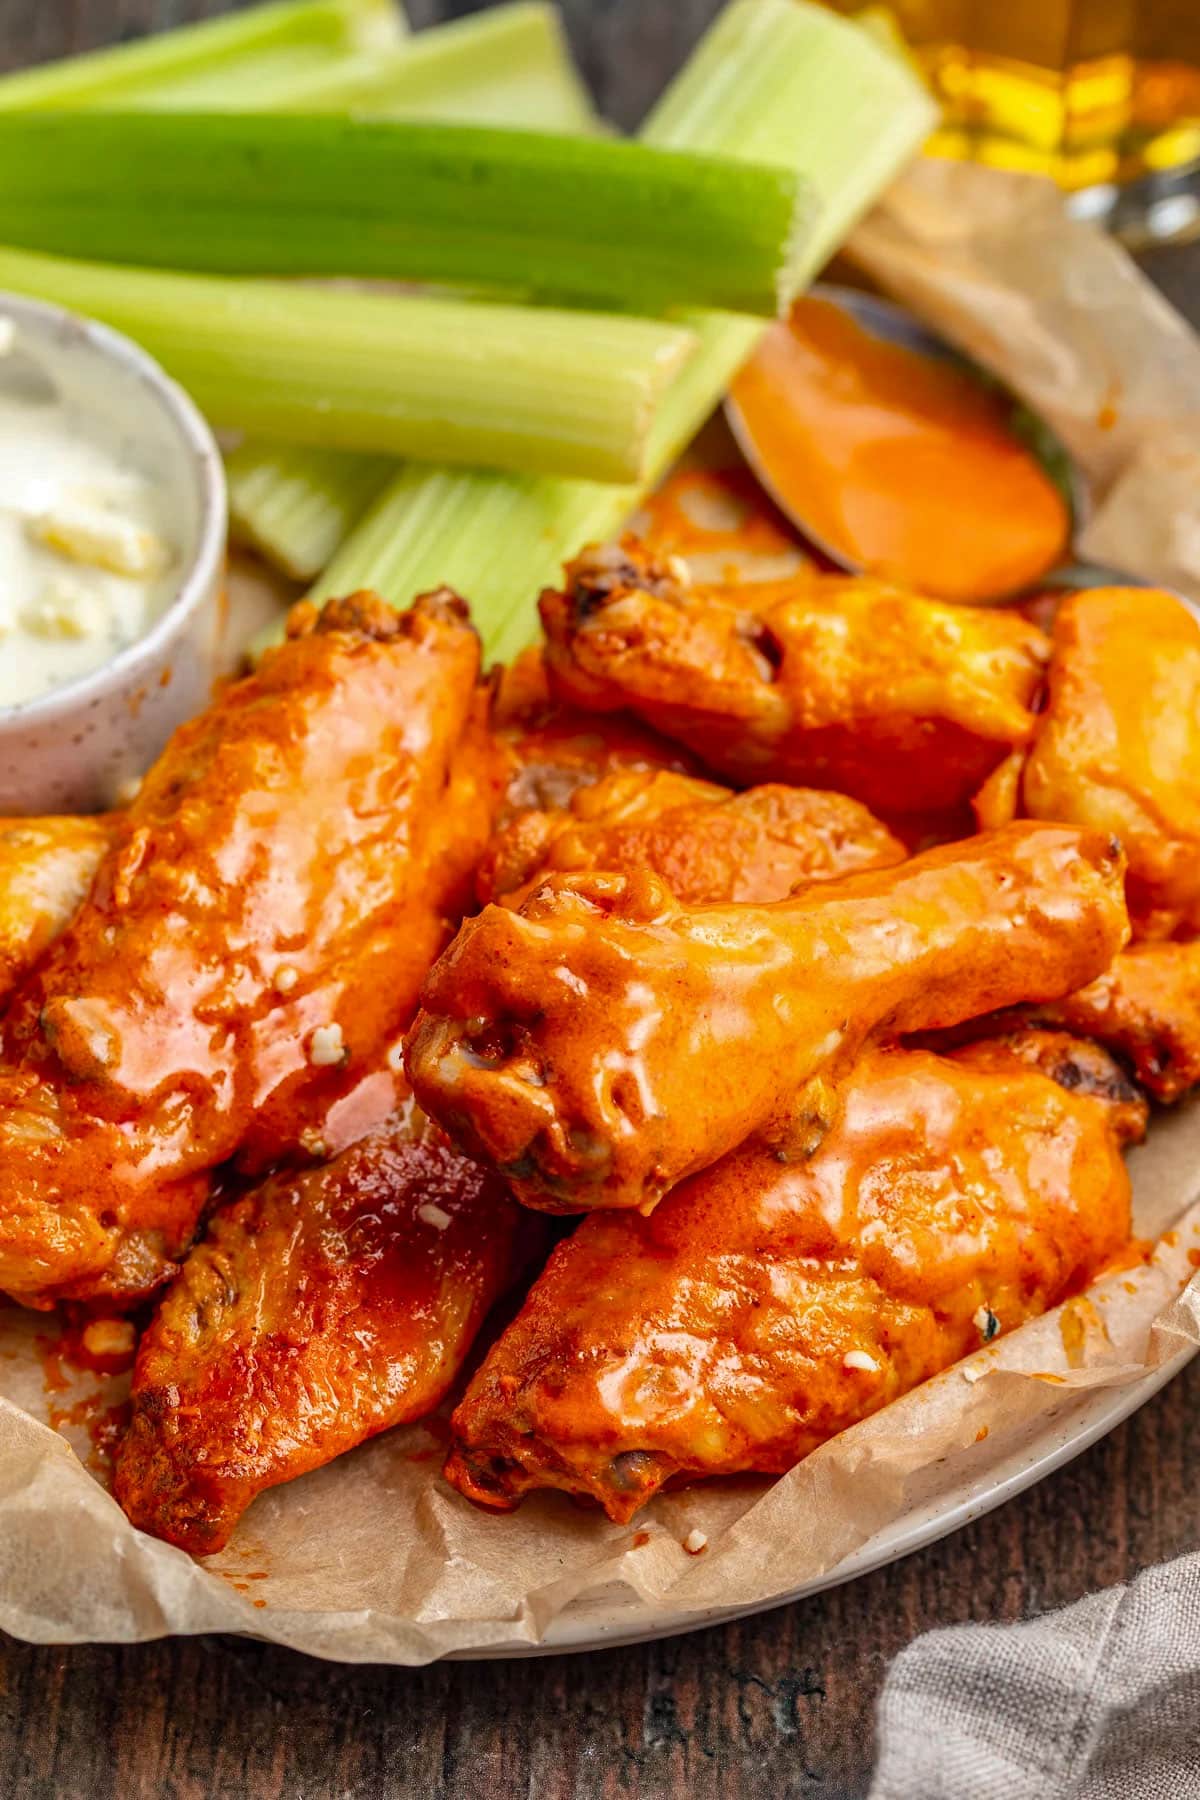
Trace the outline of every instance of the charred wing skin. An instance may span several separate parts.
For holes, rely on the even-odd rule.
[[[1023,771],[1021,806],[1026,816],[1067,821],[1112,832],[1121,839],[1129,860],[1128,895],[1135,937],[1156,939],[1200,933],[1200,624],[1181,601],[1169,593],[1137,589],[1100,589],[1070,595],[1057,612],[1045,709]]]
[[[0,820],[0,1001],[33,967],[42,953],[64,930],[87,893],[113,832],[115,822],[105,817],[53,816]]]
[[[1048,644],[1041,630],[1009,612],[936,604],[865,579],[807,576],[743,590],[693,588],[673,565],[628,543],[617,551],[592,548],[567,568],[563,592],[547,590],[540,601],[552,681],[565,699],[592,710],[628,709],[667,736],[689,747],[708,768],[740,784],[779,782],[838,790],[857,799],[886,819],[960,815],[995,767],[1015,748],[1031,741]]]
[[[1038,1070],[996,1053],[986,1066],[918,1051],[870,1050],[846,1085],[844,1110],[822,1148],[808,1162],[786,1165],[761,1146],[747,1146],[677,1189],[650,1218],[592,1214],[554,1253],[516,1320],[494,1345],[455,1413],[447,1477],[463,1494],[505,1510],[535,1488],[557,1488],[598,1501],[614,1521],[625,1522],[667,1482],[745,1472],[782,1473],[831,1437],[976,1349],[995,1329],[1007,1331],[1082,1289],[1125,1244],[1129,1229],[1129,1187],[1106,1099],[1062,1089]]]
[[[31,1305],[104,1294],[134,1299],[161,1281],[192,1237],[212,1170],[254,1134],[262,1156],[286,1149],[324,1095],[334,1096],[399,1038],[428,965],[447,938],[454,890],[470,886],[461,842],[440,862],[453,760],[473,710],[480,651],[461,602],[438,593],[399,616],[374,595],[296,613],[291,638],[175,735],[116,829],[85,903],[8,1003],[0,1057],[0,1288]]]
[[[134,1375],[132,1420],[116,1465],[116,1496],[134,1525],[196,1554],[219,1551],[256,1495],[324,1464],[382,1430],[424,1415],[445,1396],[490,1306],[516,1278],[528,1256],[533,1220],[516,1206],[498,1181],[435,1139],[415,1141],[406,1126],[364,1140],[325,1167],[296,1176],[277,1176],[214,1217],[204,1240],[193,1249],[141,1340]]]
[[[860,803],[831,792],[769,785],[734,794],[711,783],[669,771],[617,773],[574,792],[565,811],[529,811],[517,815],[492,841],[476,879],[480,899],[518,906],[533,884],[550,874],[603,869],[633,875],[644,869],[659,875],[679,901],[689,905],[768,902],[784,898],[805,881],[831,878],[860,869],[892,866],[907,854],[901,842]]]
[[[518,913],[492,905],[466,924],[430,974],[407,1046],[407,1069],[419,1102],[464,1147],[500,1170],[527,1204],[553,1211],[652,1206],[677,1183],[764,1130],[784,1155],[811,1152],[837,1103],[828,1083],[846,1070],[867,1037],[945,1027],[1019,1001],[1060,998],[1104,970],[1127,936],[1121,851],[1110,839],[1061,827],[1016,825],[882,869],[808,885],[790,899],[766,906],[682,907],[653,875],[559,876],[537,887]]]

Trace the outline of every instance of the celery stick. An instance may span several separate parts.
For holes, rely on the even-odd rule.
[[[397,468],[393,459],[254,440],[247,440],[225,457],[232,529],[239,540],[254,547],[275,566],[297,581],[310,581],[327,565],[338,547]]]
[[[275,0],[272,4],[0,76],[0,109],[179,103],[227,105],[233,91],[253,106],[259,84],[279,89],[287,80],[319,72],[335,57],[384,51],[398,43],[406,30],[403,15],[393,0]]]
[[[449,462],[572,473],[601,480],[636,480],[644,466],[646,438],[656,401],[696,343],[687,328],[616,315],[490,305],[249,280],[228,280],[69,261],[6,248],[0,251],[0,287],[48,299],[122,329],[155,354],[217,424],[292,442]]]
[[[326,69],[259,91],[256,106],[293,105],[310,111],[332,108],[411,117],[456,118],[543,130],[580,131],[595,128],[595,115],[569,55],[556,7],[541,0],[516,0],[510,4],[411,36],[399,50],[332,61]],[[347,453],[259,443],[249,439],[228,460],[231,531],[296,580],[312,580],[326,564],[396,465]]]
[[[803,0],[732,0],[642,129],[645,142],[779,163],[802,171],[820,195],[824,208],[807,255],[810,274],[835,247],[933,126],[934,108],[917,80],[851,23]],[[315,587],[315,596],[372,585],[400,605],[422,588],[444,580],[467,594],[490,652],[508,657],[536,634],[535,593],[584,542],[614,535],[646,489],[695,433],[759,337],[755,321],[715,315],[703,322],[699,349],[658,411],[642,483],[621,490],[562,480],[404,470],[376,502]]]
[[[572,132],[594,129],[597,121],[588,93],[571,60],[557,7],[542,0],[514,0],[509,4],[411,35],[400,48],[338,59],[327,66],[261,89],[254,106],[310,112],[351,112],[362,115],[453,121]]]
[[[325,276],[409,280],[653,314],[682,303],[775,317],[790,304],[806,266],[813,213],[806,186],[787,168],[597,137],[328,115],[162,112],[0,114],[0,241],[39,251],[122,264],[228,275]]]

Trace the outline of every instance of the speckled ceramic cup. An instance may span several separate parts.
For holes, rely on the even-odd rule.
[[[122,452],[164,489],[180,573],[174,596],[147,633],[97,670],[26,703],[0,708],[0,816],[100,810],[113,804],[130,782],[142,776],[176,726],[207,703],[215,674],[227,522],[227,503],[223,467],[213,434],[190,399],[145,352],[119,334],[53,306],[0,292],[0,316],[14,320],[19,340],[33,348],[54,380],[120,425]]]

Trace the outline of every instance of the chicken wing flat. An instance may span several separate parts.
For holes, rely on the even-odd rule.
[[[455,1413],[447,1479],[471,1499],[506,1510],[534,1488],[557,1488],[596,1499],[615,1521],[626,1521],[666,1482],[751,1471],[782,1473],[830,1438],[978,1347],[1082,1289],[1125,1244],[1130,1227],[1129,1187],[1108,1099],[1065,1088],[993,1045],[980,1064],[972,1050],[947,1058],[920,1051],[871,1049],[847,1080],[843,1113],[821,1149],[806,1163],[785,1165],[761,1145],[744,1147],[672,1193],[650,1218],[592,1214],[554,1252],[514,1323],[498,1339]]]
[[[675,1184],[760,1132],[769,1131],[782,1153],[811,1151],[830,1115],[830,1087],[869,1035],[943,1027],[1016,1002],[1058,999],[1103,972],[1127,936],[1121,850],[1108,837],[1055,826],[1015,825],[884,868],[807,886],[797,895],[769,906],[683,907],[652,875],[559,876],[541,884],[517,912],[492,905],[466,924],[430,974],[407,1046],[406,1064],[419,1104],[471,1153],[501,1170],[527,1204],[556,1212],[615,1206],[649,1209]]]
[[[0,997],[7,993],[33,966],[43,951],[63,931],[86,894],[113,833],[114,822],[106,817],[55,816],[0,820]]]
[[[115,1469],[115,1494],[134,1525],[200,1555],[223,1548],[241,1514],[259,1493],[324,1464],[384,1429],[419,1417],[438,1404],[451,1384],[491,1304],[516,1279],[528,1254],[532,1216],[518,1207],[495,1178],[463,1159],[433,1133],[424,1142],[409,1119],[360,1142],[323,1168],[273,1178],[214,1217],[162,1301],[140,1344],[134,1373],[132,1420]]]
[[[707,767],[741,784],[770,781],[837,789],[889,818],[960,813],[998,762],[1033,736],[1035,701],[1049,647],[1043,632],[1014,614],[934,603],[865,580],[803,575],[791,581],[740,589],[694,588],[676,566],[630,544],[587,550],[567,568],[564,591],[545,591],[541,605],[551,679],[566,699],[593,711],[627,707],[662,733],[690,747]]]
[[[426,968],[448,934],[447,914],[468,885],[488,821],[444,828],[453,756],[472,713],[479,651],[461,603],[447,595],[425,597],[403,616],[369,594],[294,615],[290,639],[174,737],[117,827],[86,902],[12,999],[3,1022],[0,1073],[0,1288],[31,1305],[101,1294],[133,1298],[155,1287],[190,1240],[208,1189],[209,1171],[234,1153],[250,1133],[286,1145],[313,1103],[397,1042]]]
[[[573,793],[565,810],[520,812],[493,838],[476,877],[478,898],[519,905],[532,883],[548,874],[604,869],[633,875],[648,869],[661,877],[678,900],[689,905],[728,902],[767,902],[783,898],[804,881],[829,878],[860,869],[891,866],[905,857],[905,846],[860,803],[831,792],[769,784],[737,794],[715,784],[670,771],[624,772],[610,775]]]
[[[1056,616],[1046,705],[1021,778],[1021,810],[1026,816],[1067,821],[1113,832],[1121,838],[1129,860],[1128,896],[1135,937],[1155,938],[1200,933],[1200,625],[1180,600],[1166,592],[1115,588],[1074,593],[1063,602]]]

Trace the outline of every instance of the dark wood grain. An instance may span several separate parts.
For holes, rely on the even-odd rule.
[[[182,1640],[138,1647],[36,1648],[0,1639],[0,1800],[386,1800],[443,1795],[570,1800],[678,1796],[687,1800],[862,1796],[870,1774],[873,1706],[889,1659],[923,1629],[970,1619],[1015,1619],[1071,1600],[1199,1543],[1200,1442],[1191,1424],[1200,1408],[1200,1367],[1195,1365],[1124,1426],[1065,1470],[954,1537],[874,1576],[742,1624],[597,1656],[443,1666],[419,1672],[328,1667],[291,1653],[234,1639]],[[635,121],[713,12],[718,0],[564,0],[574,46],[606,109],[625,123]],[[0,68],[226,9],[222,0],[0,0]],[[1153,267],[1176,301],[1200,317],[1200,254],[1160,253]],[[410,0],[414,23],[473,9],[472,5]]]

